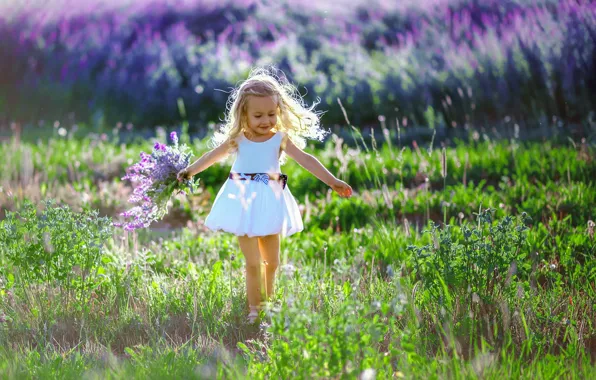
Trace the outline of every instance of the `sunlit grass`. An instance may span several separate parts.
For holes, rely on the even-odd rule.
[[[244,260],[233,235],[209,233],[200,222],[228,165],[215,165],[200,178],[208,185],[195,197],[177,199],[171,209],[179,223],[131,233],[115,230],[100,257],[87,256],[84,250],[72,250],[74,260],[91,260],[90,287],[78,297],[62,290],[77,285],[43,271],[42,281],[27,281],[15,259],[2,250],[0,257],[0,373],[9,378],[134,378],[185,378],[346,377],[408,378],[593,377],[596,373],[596,308],[594,217],[593,146],[588,144],[538,144],[489,140],[478,144],[412,149],[355,135],[357,143],[350,146],[332,138],[316,155],[354,186],[356,196],[346,201],[331,194],[292,161],[286,165],[292,189],[303,209],[306,230],[282,241],[276,293],[256,326],[245,323]],[[151,143],[117,144],[108,137],[99,142],[56,135],[46,143],[8,142],[0,145],[0,152],[15,159],[1,169],[3,218],[8,210],[21,210],[24,201],[57,198],[73,205],[75,211],[87,204],[113,216],[124,204],[131,187],[118,179],[128,158],[134,158]],[[458,257],[438,254],[465,244],[465,227],[478,229],[484,249],[496,253],[509,234],[490,248],[498,226],[506,217],[524,212],[532,217],[525,240],[506,267],[495,272],[486,288],[470,291],[462,280],[491,262],[486,260],[462,266]],[[44,230],[37,234],[34,220],[30,221],[22,252],[44,252]],[[430,220],[451,225],[451,236],[428,234]],[[494,224],[478,218],[479,212],[491,207]],[[104,164],[114,175],[92,167],[102,164],[102,152],[107,152]],[[197,156],[206,148],[205,141],[193,141]],[[82,163],[68,172],[65,168],[74,160]],[[43,262],[31,262],[28,268],[45,268]],[[425,264],[420,255],[438,255]],[[53,265],[64,266],[59,256],[53,256]],[[34,245],[34,236],[42,236],[42,245]]]

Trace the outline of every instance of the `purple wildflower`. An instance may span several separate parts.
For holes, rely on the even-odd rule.
[[[127,179],[134,183],[135,187],[128,201],[134,206],[120,215],[130,221],[125,223],[114,223],[114,225],[130,231],[140,228],[146,228],[154,221],[162,218],[167,211],[167,205],[173,193],[188,190],[192,191],[198,183],[193,181],[177,182],[177,173],[188,166],[191,157],[190,148],[184,144],[178,146],[178,138],[175,132],[171,132],[170,137],[174,142],[174,146],[169,146],[156,142],[150,155],[141,151],[140,156],[141,160],[128,168],[125,175],[122,179]]]
[[[163,152],[167,151],[167,149],[165,145],[158,142],[156,142],[154,146],[154,154],[156,150],[157,151],[163,151]]]

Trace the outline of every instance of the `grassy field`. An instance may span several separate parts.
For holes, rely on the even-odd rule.
[[[0,145],[0,153],[10,164],[0,166],[0,375],[5,378],[401,378],[591,378],[596,376],[596,273],[595,208],[596,148],[592,141],[532,142],[491,140],[487,135],[471,142],[423,147],[362,139],[353,147],[334,137],[313,153],[356,190],[353,199],[343,199],[329,192],[323,184],[291,160],[284,167],[290,187],[303,212],[306,230],[283,241],[275,296],[261,316],[260,324],[247,325],[243,258],[233,235],[209,233],[201,223],[232,162],[219,163],[201,174],[201,191],[191,196],[177,196],[166,219],[148,229],[129,234],[111,226],[125,208],[131,185],[120,180],[126,167],[154,142],[149,140],[120,144],[116,133],[99,136],[58,133],[54,136],[34,143],[14,137]],[[206,140],[191,141],[197,157],[206,149]],[[158,130],[157,139],[165,140],[165,131]]]

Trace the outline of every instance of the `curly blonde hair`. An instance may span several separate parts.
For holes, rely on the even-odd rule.
[[[285,76],[280,77],[276,73],[276,69],[272,67],[253,68],[246,80],[233,90],[227,101],[225,121],[220,130],[215,133],[212,139],[212,146],[218,146],[229,139],[233,151],[237,150],[236,138],[244,131],[247,121],[247,101],[249,96],[272,97],[277,101],[279,114],[277,125],[273,128],[273,132],[284,131],[294,144],[302,150],[306,145],[306,138],[322,141],[327,132],[320,127],[320,112],[313,110],[318,103],[314,103],[311,107],[307,106],[295,87],[286,80]],[[281,163],[285,162],[285,152],[280,158]]]

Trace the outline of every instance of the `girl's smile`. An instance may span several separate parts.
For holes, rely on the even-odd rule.
[[[278,105],[276,99],[270,96],[248,96],[246,113],[247,117],[247,126],[248,134],[260,137],[264,137],[269,135],[272,128],[276,127],[278,114]]]

